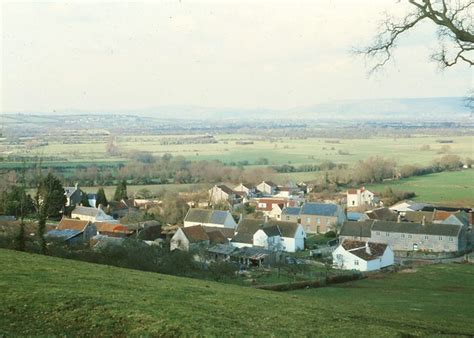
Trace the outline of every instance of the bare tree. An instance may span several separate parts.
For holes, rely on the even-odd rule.
[[[371,69],[371,73],[383,67],[392,58],[392,51],[396,46],[398,41],[403,34],[424,22],[430,22],[435,24],[438,29],[438,33],[439,49],[431,56],[433,60],[439,63],[442,68],[450,67],[458,63],[466,63],[471,66],[474,65],[474,12],[474,0],[408,0],[412,10],[403,17],[398,19],[391,17],[387,17],[384,21],[372,44],[365,48],[356,50],[356,53],[364,55],[371,59],[375,59],[375,64]]]

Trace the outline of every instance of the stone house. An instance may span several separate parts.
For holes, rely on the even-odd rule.
[[[338,226],[342,224],[346,218],[345,214],[341,206],[334,204],[309,202],[302,205],[300,214],[301,222],[306,233],[325,233],[331,230],[335,230]]]
[[[359,189],[349,189],[346,194],[347,202],[347,207],[373,206],[377,205],[381,202],[375,195],[374,193],[363,187]]]

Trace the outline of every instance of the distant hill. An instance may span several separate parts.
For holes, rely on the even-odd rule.
[[[474,330],[471,311],[474,292],[473,264],[443,264],[421,267],[409,274],[387,274],[382,278],[354,282],[334,287],[280,293],[227,284],[169,276],[0,249],[1,272],[0,277],[0,336],[154,336],[274,336],[278,337],[323,336],[414,336],[423,335],[470,336]]]
[[[333,101],[314,105],[281,110],[264,108],[247,109],[231,108],[210,108],[195,106],[164,106],[135,111],[138,115],[159,116],[165,118],[191,118],[214,119],[273,119],[277,118],[284,119],[349,119],[354,120],[365,119],[388,120],[434,120],[457,121],[471,116],[471,112],[466,106],[463,97],[439,97],[435,98],[396,98],[361,100],[347,100]]]
[[[336,120],[340,119],[347,120],[399,120],[450,121],[461,121],[472,117],[472,113],[466,105],[463,97],[438,97],[434,98],[396,98],[361,100],[344,100],[332,101],[324,103],[287,109],[253,108],[240,108],[236,107],[222,108],[207,107],[192,105],[168,105],[132,110],[96,110],[86,111],[71,109],[45,113],[37,112],[24,112],[34,114],[53,115],[81,114],[85,116],[89,114],[112,114],[145,116],[163,119],[212,120],[252,120],[267,119],[294,120],[303,119],[308,120],[323,119]]]

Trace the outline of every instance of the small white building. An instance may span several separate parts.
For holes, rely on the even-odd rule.
[[[347,206],[350,207],[357,207],[366,205],[369,206],[374,206],[378,204],[379,202],[377,198],[375,197],[374,193],[362,187],[363,188],[357,189],[349,189],[347,192]]]
[[[187,213],[184,220],[184,227],[187,227],[196,225],[200,225],[208,227],[229,228],[233,229],[237,227],[237,224],[229,211],[206,209],[190,208]]]
[[[263,181],[255,187],[260,192],[266,195],[275,195],[277,191],[277,185],[274,183],[270,181]]]
[[[241,183],[235,187],[234,188],[233,190],[236,192],[242,192],[246,194],[248,196],[254,195],[256,192],[256,188],[249,185]]]
[[[203,248],[209,246],[210,241],[209,237],[202,226],[191,226],[186,228],[179,228],[173,236],[170,241],[170,250],[172,251],[177,249],[183,251],[198,250],[199,248]]]
[[[333,267],[346,270],[371,271],[378,270],[385,267],[390,266],[394,264],[394,253],[388,244],[368,242],[353,240],[349,240],[345,239],[333,252]]]

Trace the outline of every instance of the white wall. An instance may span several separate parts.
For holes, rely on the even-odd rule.
[[[170,250],[172,251],[176,249],[187,251],[189,250],[189,242],[182,229],[178,229],[176,233],[173,236],[170,241]]]

